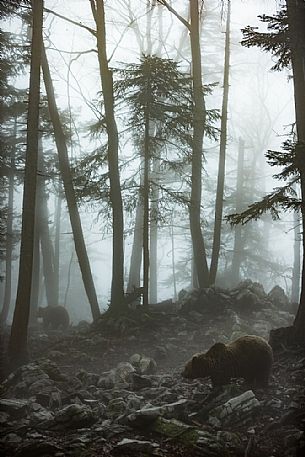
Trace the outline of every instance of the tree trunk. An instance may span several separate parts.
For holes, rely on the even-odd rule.
[[[150,286],[149,291],[150,303],[158,303],[158,270],[157,266],[158,254],[158,209],[159,191],[158,182],[160,171],[160,161],[158,158],[154,158],[152,162],[152,178],[151,201],[151,211],[150,234]]]
[[[300,219],[298,213],[294,212],[294,257],[292,276],[292,280],[291,303],[298,303],[300,298],[300,283],[301,261],[300,254],[301,242],[300,223]]]
[[[33,269],[31,289],[30,312],[30,323],[33,324],[37,322],[37,310],[39,301],[41,280],[40,263],[40,243],[38,226],[37,221],[37,212],[36,214],[35,223],[34,238],[33,261]]]
[[[173,288],[174,302],[176,302],[178,297],[177,288],[176,276],[175,265],[176,264],[175,257],[175,243],[174,224],[174,210],[171,215],[170,235],[171,239],[171,256],[172,266],[173,284]]]
[[[20,255],[19,271],[16,302],[11,330],[9,345],[9,356],[12,366],[18,366],[24,363],[28,359],[27,342],[28,324],[30,307],[33,260],[34,232],[35,212],[36,190],[36,181],[38,157],[39,102],[40,98],[40,66],[42,43],[43,9],[43,0],[39,1],[32,1],[33,21],[33,31],[31,47],[31,56],[30,79],[28,112],[27,129],[27,141],[23,196],[22,221]]]
[[[14,200],[14,185],[15,165],[16,142],[12,148],[10,163],[10,170],[8,187],[8,201],[7,208],[8,206],[7,224],[6,239],[5,262],[5,283],[4,294],[3,307],[1,312],[0,321],[0,326],[5,325],[7,320],[11,299],[12,277],[12,263],[13,241],[13,222]],[[17,138],[17,116],[14,120],[13,136],[15,143]]]
[[[150,188],[149,181],[150,159],[149,142],[150,127],[149,110],[150,88],[150,79],[148,77],[147,86],[145,118],[144,145],[144,168],[143,191],[143,285],[144,289],[143,296],[143,306],[147,307],[149,303],[149,266],[150,261],[149,254],[149,220],[150,216],[149,199],[149,192]]]
[[[132,251],[130,263],[129,277],[127,289],[127,292],[133,292],[135,288],[140,287],[141,265],[142,261],[143,232],[143,207],[141,195],[140,194],[138,204],[136,210],[136,214],[134,232]]]
[[[55,280],[53,260],[54,254],[49,228],[49,221],[48,202],[46,192],[44,170],[43,149],[42,140],[40,137],[39,146],[38,168],[37,185],[37,214],[38,230],[41,247],[42,258],[43,262],[43,271],[45,282],[47,303],[50,307],[56,305],[55,286]]]
[[[101,81],[104,103],[106,128],[108,139],[108,163],[110,186],[110,199],[112,207],[113,223],[113,250],[112,273],[111,298],[110,309],[114,311],[120,311],[124,305],[124,234],[123,211],[119,171],[118,156],[118,132],[114,114],[113,80],[111,71],[108,66],[106,46],[106,36],[105,21],[104,0],[90,0],[91,6],[97,29],[97,44]]]
[[[54,90],[44,46],[42,52],[42,67],[45,86],[47,94],[48,104],[51,119],[53,127],[58,154],[60,172],[63,182],[67,203],[77,256],[86,293],[90,304],[93,320],[98,320],[100,313],[96,293],[87,252],[83,235],[80,217],[78,210],[73,183],[72,175],[70,167],[66,142],[55,100]]]
[[[227,136],[227,124],[228,106],[229,84],[230,45],[230,23],[231,1],[228,0],[228,6],[226,26],[225,51],[224,68],[223,96],[221,122],[220,145],[218,171],[218,175],[216,197],[215,209],[214,232],[212,253],[210,271],[210,283],[214,284],[216,280],[221,242],[221,232],[222,224],[223,206],[225,175],[226,150]]]
[[[55,288],[55,304],[59,304],[59,273],[60,251],[60,240],[61,218],[62,199],[61,192],[61,185],[58,193],[56,206],[55,217],[55,230],[54,253],[54,266]]]
[[[190,226],[194,256],[199,286],[201,288],[208,287],[209,283],[209,273],[203,236],[201,229],[201,215],[202,171],[203,141],[206,118],[206,113],[204,96],[202,82],[201,55],[200,45],[199,18],[198,0],[190,0],[190,15],[191,19],[190,32],[192,60],[193,92],[193,133],[192,156],[192,173],[191,180],[192,186],[191,190],[190,213]]]
[[[290,44],[292,55],[292,63],[294,87],[295,110],[296,120],[297,139],[296,152],[296,164],[300,170],[301,188],[301,212],[303,231],[302,241],[303,255],[301,289],[300,301],[299,306],[294,323],[295,335],[296,341],[300,341],[305,342],[305,238],[304,234],[305,226],[305,26],[305,4],[304,0],[286,0],[288,16],[288,21]]]
[[[231,277],[232,285],[234,286],[239,283],[240,279],[240,268],[243,255],[242,230],[242,226],[243,225],[239,224],[234,227],[234,238],[233,253],[231,271]],[[236,213],[240,213],[242,210],[243,182],[244,166],[244,158],[245,146],[244,142],[240,137],[239,142],[238,157],[237,174],[236,197]]]

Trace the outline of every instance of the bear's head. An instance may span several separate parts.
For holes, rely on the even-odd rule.
[[[195,354],[192,358],[192,359],[188,361],[182,373],[182,376],[189,379],[201,378],[206,377],[210,375],[210,362],[208,358],[207,358],[205,354]]]

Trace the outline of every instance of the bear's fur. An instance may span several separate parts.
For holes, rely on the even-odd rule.
[[[68,312],[64,307],[60,305],[55,306],[39,307],[37,311],[37,317],[43,318],[43,325],[46,330],[50,328],[54,330],[61,328],[65,330],[69,327],[70,320]]]
[[[182,374],[183,377],[192,379],[210,377],[212,381],[212,386],[217,386],[227,384],[231,378],[244,378],[247,383],[258,386],[267,386],[273,362],[273,352],[271,347],[266,340],[258,336],[246,335],[228,344],[218,343],[214,344],[206,353],[195,354],[187,363]]]

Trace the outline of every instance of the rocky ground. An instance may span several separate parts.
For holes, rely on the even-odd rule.
[[[229,341],[245,334],[257,334],[268,338],[270,329],[290,325],[293,319],[292,310],[282,290],[277,287],[267,295],[259,284],[247,281],[232,291],[211,288],[204,291],[181,292],[178,305],[167,302],[157,305],[151,311],[134,310],[119,319],[103,319],[93,327],[83,321],[64,334],[59,331],[44,332],[41,328],[33,329],[30,338],[31,362],[9,375],[1,385],[0,416],[0,453],[4,456],[34,457],[39,456],[154,456],[257,457],[300,457],[304,455],[305,397],[304,389],[305,369],[305,349],[287,347],[285,342],[276,345],[272,380],[268,389],[257,389],[246,386],[242,380],[234,380],[224,387],[213,389],[208,379],[188,381],[181,377],[181,369],[193,353],[206,350],[216,341]]]

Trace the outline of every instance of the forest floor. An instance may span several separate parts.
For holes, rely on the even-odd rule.
[[[305,348],[288,348],[284,344],[274,351],[273,372],[269,387],[264,389],[249,388],[242,380],[232,380],[230,384],[214,390],[209,379],[186,380],[180,375],[185,363],[194,353],[207,350],[214,342],[230,340],[238,322],[240,333],[260,333],[254,327],[255,316],[250,314],[241,318],[231,313],[201,314],[193,310],[187,313],[171,312],[138,313],[132,312],[118,320],[104,319],[95,327],[81,323],[64,334],[60,331],[45,331],[41,328],[32,329],[30,337],[31,362],[10,375],[1,385],[0,416],[0,453],[4,456],[32,457],[45,456],[63,457],[68,456],[143,456],[268,457],[300,457],[304,455],[305,399]]]

